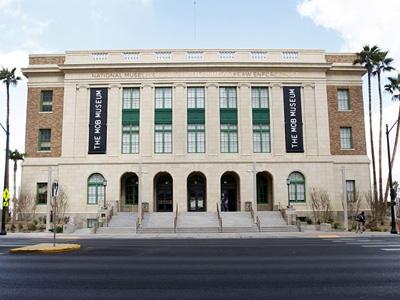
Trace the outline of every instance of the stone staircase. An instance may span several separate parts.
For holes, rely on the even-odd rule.
[[[184,212],[182,213],[178,213],[178,219],[176,232],[185,233],[212,233],[219,232],[219,224],[218,220],[217,213],[211,212]]]
[[[138,233],[174,233],[174,221],[175,213],[171,212],[154,212],[152,213],[145,213],[141,225],[138,229]]]
[[[251,232],[258,231],[257,227],[254,223],[252,218],[250,212],[221,212],[222,224],[222,232],[226,233],[247,232]]]
[[[113,216],[110,221],[108,225],[108,227],[101,227],[97,229],[97,233],[100,234],[114,234],[135,233],[136,231],[136,227],[137,213],[125,212],[119,212]]]
[[[298,227],[294,225],[287,225],[286,221],[284,220],[280,211],[259,211],[255,213],[258,217],[260,221],[260,231],[263,232],[294,232],[299,231]]]

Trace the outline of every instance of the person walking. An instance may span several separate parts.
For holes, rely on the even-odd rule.
[[[361,232],[359,233],[363,233],[365,231],[365,227],[366,217],[364,211],[361,212],[361,213],[357,215],[356,219],[357,223],[356,233]]]
[[[226,194],[224,193],[222,193],[221,198],[221,211],[225,212],[228,211],[228,199]]]

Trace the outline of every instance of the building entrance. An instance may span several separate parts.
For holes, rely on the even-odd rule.
[[[237,175],[234,173],[225,173],[221,178],[221,211],[237,211],[239,206],[239,181]]]
[[[121,181],[120,204],[120,210],[126,212],[137,211],[138,199],[138,176],[134,173],[128,172],[130,173],[126,173],[121,177]]]
[[[159,212],[172,212],[173,210],[173,181],[171,176],[167,173],[163,173],[156,176],[155,183],[156,191],[155,189],[156,205],[156,211]]]
[[[206,180],[204,175],[200,173],[193,173],[188,177],[187,181],[188,203],[188,211],[206,211]]]

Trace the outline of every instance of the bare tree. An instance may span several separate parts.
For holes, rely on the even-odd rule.
[[[59,189],[59,194],[56,200],[52,199],[52,204],[53,218],[55,221],[56,226],[64,225],[66,222],[65,217],[66,219],[66,212],[69,206],[67,193],[65,191],[61,186]]]
[[[332,221],[332,211],[331,204],[328,192],[325,190],[320,189],[316,188],[312,188],[310,194],[312,210],[313,210],[314,220],[317,223],[328,223]]]
[[[17,200],[15,206],[16,204],[15,210],[17,217],[18,221],[31,221],[35,219],[36,213],[37,204],[36,201],[36,195],[33,193],[27,192],[23,192]]]
[[[348,204],[349,219],[351,220],[351,228],[355,227],[356,223],[355,218],[359,213],[361,206],[363,198],[363,194],[359,193],[361,192],[356,191],[353,199],[349,199]],[[371,195],[370,191],[369,194]]]

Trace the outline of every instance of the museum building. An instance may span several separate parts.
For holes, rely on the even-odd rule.
[[[91,226],[105,206],[115,212],[154,212],[215,212],[220,209],[228,211],[272,211],[292,206],[300,216],[311,214],[310,192],[314,187],[328,192],[334,212],[343,212],[343,199],[352,200],[357,191],[366,192],[370,190],[369,160],[366,151],[362,89],[363,68],[352,65],[355,55],[351,53],[327,53],[323,50],[247,49],[156,49],[152,50],[96,51],[68,51],[63,54],[32,54],[23,73],[28,79],[25,158],[22,169],[22,193],[35,195],[37,213],[50,215],[50,183],[57,180],[68,199],[67,215],[74,215],[85,226]]]

